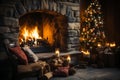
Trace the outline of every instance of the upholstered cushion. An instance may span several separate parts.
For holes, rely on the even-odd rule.
[[[12,50],[12,53],[14,53],[20,61],[21,64],[28,64],[28,60],[26,55],[21,48],[22,47],[17,46],[15,47],[9,48],[11,52]]]
[[[47,63],[39,60],[39,61],[34,63],[30,63],[27,65],[20,65],[16,68],[18,68],[18,73],[25,73],[30,72],[37,71],[41,69],[47,65]]]
[[[26,54],[28,57],[29,61],[33,62],[37,62],[38,61],[38,57],[36,55],[29,47],[25,46],[24,48],[23,46],[23,50],[27,53]]]

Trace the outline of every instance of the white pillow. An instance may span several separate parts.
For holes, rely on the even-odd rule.
[[[28,56],[30,58],[34,61],[32,62],[37,62],[39,59],[35,54],[29,47],[25,46],[24,48],[23,46],[23,50],[27,52],[26,53]]]

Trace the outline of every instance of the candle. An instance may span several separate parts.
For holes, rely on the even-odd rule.
[[[99,47],[103,46],[99,43],[96,45]]]
[[[67,57],[67,61],[70,63],[71,62],[71,58],[69,54]]]
[[[58,47],[55,51],[55,54],[58,58],[60,56],[60,52]]]

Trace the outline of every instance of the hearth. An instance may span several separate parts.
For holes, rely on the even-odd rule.
[[[49,11],[45,10],[46,11],[40,11],[28,13],[20,17],[19,22],[20,25],[19,40],[20,45],[23,46],[27,45],[28,46],[33,50],[35,51],[33,52],[47,52],[54,51],[56,47],[57,48],[58,48],[62,51],[66,51],[67,49],[67,43],[68,31],[67,33],[68,24],[66,16],[60,14],[53,11]]]
[[[38,26],[37,27],[39,31],[39,37],[43,38],[42,39],[43,42],[44,40],[48,42],[50,47],[52,46],[52,48],[58,47],[59,48],[63,51],[68,51],[79,50],[80,44],[79,46],[80,40],[79,42],[80,34],[80,0],[17,0],[1,0],[0,11],[0,34],[4,35],[4,37],[9,39],[10,42],[16,42],[21,44],[20,39],[17,38],[20,38],[20,34],[22,26],[27,26],[27,30],[31,29],[36,26]],[[33,46],[37,40],[29,38],[30,42],[29,46]],[[35,14],[28,18],[27,16],[30,16],[30,14],[34,14],[35,12]],[[50,36],[51,35],[53,36],[51,39],[51,36],[48,37],[48,31]],[[32,39],[34,43],[32,44],[31,45],[31,41]],[[51,31],[53,33],[50,33],[51,28],[54,31]],[[29,18],[33,17],[33,20],[29,19]],[[40,14],[43,16],[38,16]],[[38,19],[39,19],[37,22],[35,21]],[[43,20],[45,23],[45,24],[43,24]],[[55,25],[53,26],[51,27],[51,25]],[[25,18],[22,20],[20,19]],[[49,23],[46,24],[46,22],[47,22]],[[40,40],[41,42],[41,39],[37,39]],[[46,33],[43,32],[46,31]],[[28,22],[26,21],[29,20]],[[34,15],[38,15],[36,16]],[[24,23],[25,21],[25,25]],[[28,27],[29,25],[29,29]],[[47,27],[48,25],[49,27]],[[24,39],[23,40],[24,42]]]

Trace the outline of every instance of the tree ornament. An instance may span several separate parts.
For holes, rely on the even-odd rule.
[[[103,30],[103,26],[104,22],[103,17],[101,10],[101,6],[98,1],[99,0],[92,0],[92,2],[85,11],[85,13],[83,15],[84,18],[81,18],[81,23],[82,21],[81,25],[82,23],[81,28],[82,28],[81,31],[80,35],[82,38],[80,40],[80,44],[81,44],[83,48],[88,49],[91,47],[89,46],[94,47],[99,42],[102,44],[104,44],[105,40],[105,35]],[[83,40],[84,38],[84,42]]]

